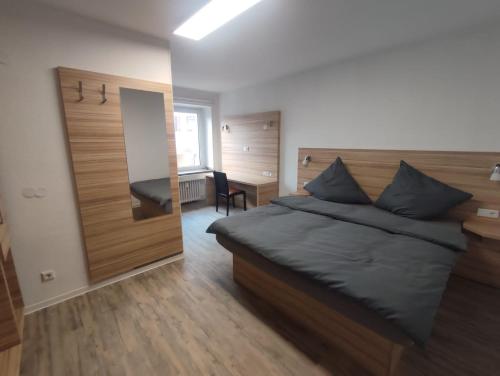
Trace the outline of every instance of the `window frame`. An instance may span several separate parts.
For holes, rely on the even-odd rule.
[[[206,118],[203,109],[198,107],[191,106],[184,104],[174,104],[174,120],[176,112],[189,113],[196,114],[198,121],[198,137],[199,153],[200,165],[196,166],[180,167],[177,165],[178,172],[186,172],[190,171],[197,170],[207,169],[207,155],[206,138],[207,138],[205,126]],[[175,132],[175,119],[174,121],[174,134]]]

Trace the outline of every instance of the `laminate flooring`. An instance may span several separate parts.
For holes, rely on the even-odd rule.
[[[182,217],[186,258],[26,316],[21,375],[26,376],[121,375],[153,376],[158,375],[343,375],[349,372],[336,367],[337,362],[326,345],[295,323],[290,321],[233,282],[232,275],[232,256],[217,243],[214,236],[204,232],[212,221],[224,215],[215,213],[213,206],[185,210]],[[474,375],[487,376],[500,374],[500,290],[452,277],[437,316],[433,335],[425,351],[415,348],[404,355],[399,371],[400,375]]]

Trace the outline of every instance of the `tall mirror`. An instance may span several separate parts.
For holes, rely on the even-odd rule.
[[[136,221],[172,213],[172,193],[169,166],[164,97],[162,93],[137,90],[126,88],[120,88],[120,97],[121,109],[124,132],[133,215]]]

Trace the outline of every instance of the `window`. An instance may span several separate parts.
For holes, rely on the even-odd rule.
[[[198,111],[175,111],[174,116],[175,136],[176,140],[177,160],[178,168],[181,169],[198,168],[202,165],[200,155],[200,117]]]
[[[198,104],[174,103],[174,122],[178,171],[185,172],[204,169],[213,168],[213,145],[212,122],[212,107]]]

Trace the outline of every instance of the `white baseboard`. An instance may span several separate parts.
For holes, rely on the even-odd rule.
[[[183,253],[159,261],[133,270],[124,274],[93,285],[84,286],[80,288],[70,291],[64,293],[54,297],[24,307],[25,316],[48,307],[87,293],[123,280],[145,272],[182,259],[184,258]]]

